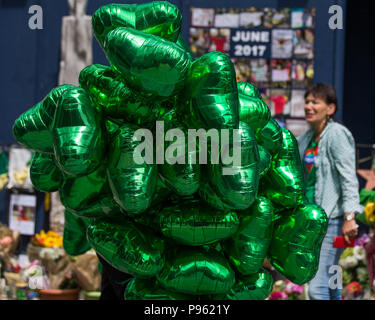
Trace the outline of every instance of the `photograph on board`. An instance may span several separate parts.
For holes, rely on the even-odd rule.
[[[195,7],[191,8],[191,26],[196,27],[211,27],[214,25],[215,13],[215,9],[211,8],[193,8]]]
[[[293,53],[293,30],[289,29],[273,29],[272,32],[272,58],[288,59],[292,57]]]
[[[216,8],[215,11],[214,27],[217,28],[238,28],[240,25],[240,9],[236,8]]]
[[[189,43],[190,41],[190,49],[194,55],[198,58],[203,55],[209,52],[213,51],[217,51],[222,52],[228,54],[230,46],[229,38],[230,36],[230,29],[212,28],[190,28]]]
[[[297,8],[292,8],[291,11],[291,28],[295,29],[306,28],[314,28],[315,26],[315,19],[316,11],[315,9]]]
[[[265,14],[263,10],[252,7],[253,8],[241,9],[239,16],[239,27],[242,28],[253,28],[262,27],[263,25],[264,14]]]
[[[304,90],[292,90],[291,97],[291,117],[302,118],[306,117],[305,116],[304,106],[305,104],[305,100],[304,96],[306,91]]]
[[[265,8],[264,10],[265,14],[264,21],[264,26],[267,28],[289,28],[290,26],[290,9],[288,8],[274,9],[276,8]]]
[[[290,90],[286,89],[271,89],[270,92],[270,100],[272,101],[272,105],[271,114],[274,116],[286,116],[290,115],[291,111],[290,96],[291,94]]]
[[[307,29],[298,29],[300,30],[295,30],[293,36],[293,40],[294,48],[293,55],[295,58],[304,59],[313,59],[314,57],[314,31]]]
[[[289,88],[291,87],[292,65],[292,61],[290,60],[276,59],[272,59],[271,62],[271,86],[274,88]]]
[[[9,224],[10,228],[14,230],[18,230],[21,234],[26,235],[33,235],[35,231],[35,216],[37,200],[35,195],[23,194],[10,194],[9,211]]]

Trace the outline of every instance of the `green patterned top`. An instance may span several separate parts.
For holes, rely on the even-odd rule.
[[[314,165],[315,159],[318,153],[318,142],[314,142],[314,136],[305,152],[303,160],[306,177],[305,194],[305,201],[310,204],[315,204],[315,194],[316,172],[316,166]]]

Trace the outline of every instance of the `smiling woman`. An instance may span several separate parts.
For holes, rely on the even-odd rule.
[[[315,133],[317,133],[316,140],[319,140],[319,136],[320,134],[326,126],[328,120],[333,118],[336,113],[338,109],[338,104],[336,95],[333,87],[327,85],[321,84],[317,84],[307,91],[305,95],[305,110],[306,120],[312,127]]]
[[[357,236],[358,228],[354,219],[355,213],[363,211],[359,203],[359,187],[355,169],[355,143],[352,135],[347,128],[333,120],[334,116],[337,111],[337,99],[335,91],[331,86],[319,83],[308,90],[305,95],[305,104],[304,108],[307,122],[312,127],[298,138],[300,156],[304,164],[305,186],[305,202],[320,205],[325,211],[329,219],[328,229],[322,245],[318,272],[309,285],[309,294],[311,299],[328,300],[341,300],[340,289],[328,287],[330,282],[329,267],[336,265],[343,249],[333,249],[333,237],[344,235],[346,243],[350,243],[349,238]]]

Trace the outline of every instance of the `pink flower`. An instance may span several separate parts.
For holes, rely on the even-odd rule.
[[[356,238],[355,241],[355,246],[362,246],[368,242],[370,238],[369,235],[365,234],[363,234],[360,238]]]
[[[303,291],[303,287],[299,285],[292,285],[291,288],[291,292],[293,292],[301,294]]]
[[[289,282],[284,291],[285,292],[289,295],[293,294],[294,293],[301,294],[303,291],[303,287],[295,284],[289,281]]]
[[[288,297],[284,292],[276,291],[277,292],[272,292],[270,298],[270,300],[287,300],[288,298]]]
[[[11,243],[12,242],[12,238],[9,236],[7,236],[5,237],[0,240],[0,244],[5,245],[7,245]]]
[[[283,281],[287,284],[292,283],[290,280],[286,279]]]

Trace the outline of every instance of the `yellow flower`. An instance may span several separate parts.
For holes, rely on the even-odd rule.
[[[50,247],[54,247],[56,245],[56,241],[53,239],[47,239],[44,244],[46,248],[47,247],[50,248]]]
[[[371,201],[369,201],[366,205],[364,209],[365,213],[366,221],[369,223],[375,223],[375,213],[374,215],[375,209],[375,202]]]
[[[47,232],[47,235],[51,237],[59,237],[59,235],[55,232],[50,230],[50,231]]]

